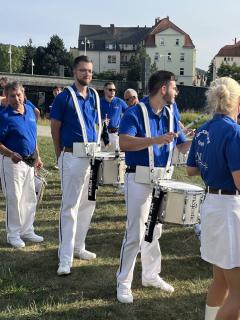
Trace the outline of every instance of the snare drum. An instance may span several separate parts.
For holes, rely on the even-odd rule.
[[[172,165],[177,166],[179,166],[186,165],[187,161],[188,155],[189,152],[188,152],[184,154],[180,152],[176,147],[173,152],[172,163]]]
[[[170,180],[162,180],[158,183],[164,193],[163,200],[159,209],[159,215],[160,219],[164,222],[179,224],[184,225],[193,225],[199,222],[200,216],[200,206],[204,196],[204,189],[198,186],[182,182]]]
[[[114,185],[123,184],[124,182],[125,168],[126,168],[125,161],[125,154],[123,153],[107,152],[97,152],[99,153],[95,153],[95,158],[101,160],[101,163],[98,176],[98,181],[100,185]]]

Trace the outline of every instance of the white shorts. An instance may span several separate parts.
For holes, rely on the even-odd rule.
[[[225,269],[231,269],[236,267],[240,267],[240,196],[234,195],[205,194],[207,195],[202,205],[201,212],[201,255],[202,259],[210,263]]]

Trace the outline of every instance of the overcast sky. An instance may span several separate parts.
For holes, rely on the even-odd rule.
[[[169,16],[171,21],[184,31],[189,34],[196,48],[197,61],[196,66],[207,70],[212,58],[219,50],[223,46],[227,44],[233,44],[235,36],[240,41],[240,21],[239,17],[240,7],[240,0],[203,0],[199,1],[193,0],[172,0],[168,1],[154,0],[145,1],[141,0],[57,0],[0,0],[0,43],[10,43],[14,45],[25,45],[31,37],[35,46],[46,45],[52,35],[57,34],[63,39],[68,50],[71,47],[77,47],[79,28],[79,24],[99,24],[103,26],[108,26],[113,23],[116,26],[152,26],[156,17],[164,17]]]

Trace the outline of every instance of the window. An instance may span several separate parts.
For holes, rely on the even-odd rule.
[[[228,58],[224,57],[224,61],[227,61],[227,59]]]
[[[180,40],[178,39],[177,38],[175,44],[178,46],[180,44]]]
[[[185,60],[184,53],[180,53],[180,61],[184,61]]]
[[[181,82],[178,84],[183,85],[184,85],[184,82]]]
[[[114,63],[116,63],[116,56],[114,55],[108,55],[108,62],[109,64]]]
[[[184,68],[180,68],[180,75],[184,75]]]
[[[164,40],[164,38],[160,38],[159,44],[161,45],[159,46],[164,46],[165,45]]]
[[[171,55],[171,53],[168,53],[167,58],[168,61],[171,61],[172,60]]]
[[[154,60],[157,61],[159,60],[159,53],[157,51],[155,54]]]

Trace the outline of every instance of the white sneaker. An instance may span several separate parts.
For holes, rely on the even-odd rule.
[[[71,273],[71,269],[69,265],[68,264],[60,263],[57,271],[57,275],[61,276],[62,275],[69,275]]]
[[[7,243],[8,243],[12,246],[16,248],[21,248],[25,247],[25,244],[23,240],[19,237],[17,238],[7,238]]]
[[[117,298],[119,302],[124,303],[133,303],[133,297],[131,289],[129,289],[120,285],[117,289]]]
[[[37,243],[43,242],[44,240],[44,238],[43,237],[38,235],[34,233],[32,233],[30,234],[21,236],[21,238],[23,238],[25,240]]]
[[[152,287],[159,288],[164,291],[167,292],[171,293],[174,292],[174,288],[160,277],[158,275],[155,279],[151,280],[147,280],[143,278],[142,281],[142,285],[145,287]]]
[[[92,260],[96,258],[96,254],[87,250],[82,250],[80,251],[74,251],[74,257],[79,259],[86,260]]]

